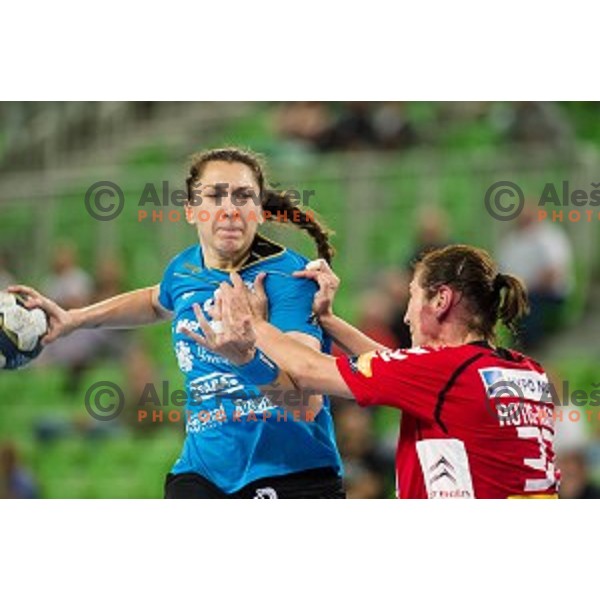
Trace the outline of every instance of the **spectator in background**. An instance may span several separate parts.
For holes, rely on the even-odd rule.
[[[452,243],[449,236],[448,230],[449,230],[447,213],[441,207],[434,205],[427,205],[418,209],[415,219],[416,232],[413,250],[409,258],[407,266],[411,269],[413,264],[418,260],[423,253],[429,250],[441,248]]]
[[[590,479],[589,475],[585,448],[573,448],[564,452],[557,454],[557,465],[560,470],[561,476],[559,495],[560,499],[600,499],[600,487],[593,483]]]
[[[392,306],[392,313],[389,320],[389,328],[397,343],[392,347],[407,348],[412,346],[410,330],[404,319],[409,299],[409,285],[411,278],[411,274],[408,270],[396,269],[391,269],[381,274],[381,286],[388,296]]]
[[[564,116],[555,102],[524,101],[503,104],[495,108],[495,119],[507,141],[523,146],[535,147],[545,151],[569,150],[574,144],[574,132],[571,124]]]
[[[554,445],[557,461],[557,467],[560,471],[560,478],[559,497],[565,499],[600,499],[600,488],[591,481],[589,455],[594,446],[588,432],[583,414],[579,412],[579,418],[575,418],[574,414],[577,410],[573,406],[565,404],[563,395],[562,376],[558,373],[554,371],[547,373],[558,395],[555,417],[555,440]]]
[[[357,321],[357,327],[367,335],[382,345],[392,348],[397,347],[397,340],[391,328],[392,319],[394,315],[394,307],[392,303],[392,299],[388,293],[381,289],[375,288],[369,290],[362,295],[359,302],[359,315]]]
[[[279,105],[274,114],[274,129],[280,137],[302,143],[311,148],[323,151],[365,150],[370,149],[404,150],[417,144],[418,136],[406,113],[405,102],[353,102],[337,103],[337,116],[332,116],[332,103],[318,102],[290,102]]]
[[[552,223],[537,220],[536,206],[532,203],[527,203],[516,221],[514,229],[504,236],[498,248],[498,260],[501,269],[519,276],[524,282],[528,290],[530,306],[530,313],[522,322],[522,343],[525,348],[529,349],[542,341],[548,330],[547,320],[558,315],[559,310],[564,304],[573,288],[574,278],[573,252],[570,240],[562,228]]]
[[[338,403],[334,413],[338,446],[344,462],[344,482],[348,499],[365,499],[384,498],[388,496],[388,490],[393,490],[393,478],[390,482],[389,474],[393,472],[394,455],[389,456],[377,444],[374,432],[372,412],[348,403]]]
[[[387,299],[385,305],[374,297],[366,298],[363,304],[365,315],[369,317],[366,322],[359,322],[359,329],[373,332],[372,337],[388,347],[410,348],[412,344],[409,328],[404,321],[408,300],[408,290],[414,262],[427,250],[443,247],[451,243],[448,233],[448,221],[446,213],[440,207],[429,205],[419,209],[416,215],[416,230],[414,244],[405,268],[391,269],[380,274],[379,290]],[[377,332],[385,329],[387,342],[377,338]]]
[[[451,243],[448,233],[448,221],[446,212],[438,206],[429,205],[419,209],[416,215],[416,231],[413,249],[404,269],[391,269],[380,274],[377,286],[362,297],[357,327],[368,335],[387,347],[409,348],[412,344],[409,328],[404,321],[408,300],[408,289],[412,274],[412,265],[425,251],[443,247]]]
[[[276,132],[279,136],[305,144],[312,148],[319,148],[322,144],[324,137],[332,125],[332,119],[327,104],[323,102],[284,102],[278,108],[274,117],[274,124]]]
[[[77,253],[73,243],[63,241],[57,247],[54,255],[52,269],[53,273],[46,282],[45,289],[47,295],[65,309],[79,308],[89,303],[92,297],[93,285],[92,279],[78,264]]]
[[[409,328],[404,322],[404,316],[408,300],[408,284],[410,280],[402,271],[390,270],[379,274],[373,285],[362,293],[358,301],[358,310],[356,319],[357,327],[379,343],[388,347],[411,347],[411,341]],[[334,343],[331,353],[336,356],[341,356],[346,353]]]
[[[377,147],[378,139],[371,115],[371,105],[367,102],[345,102],[342,107],[342,111],[332,126],[322,138],[321,149],[326,151],[337,150],[362,150]]]
[[[87,305],[94,300],[98,301],[121,291],[121,273],[119,263],[113,259],[104,259],[99,265],[96,281],[78,265],[76,249],[69,242],[62,242],[57,249],[53,263],[53,274],[46,283],[46,293],[63,308],[72,309]],[[110,330],[80,329],[48,346],[40,357],[39,364],[52,364],[63,366],[67,373],[65,388],[68,393],[74,394],[78,391],[85,372],[96,362],[104,356],[113,356],[120,357],[127,348],[129,333],[124,331]]]
[[[0,251],[0,290],[4,290],[11,284],[15,283],[15,279],[8,269],[8,260],[6,254]]]
[[[4,442],[0,447],[0,498],[23,499],[30,499],[38,497],[38,491],[37,486],[33,478],[27,470],[21,465],[21,461],[16,446],[11,442]]]
[[[372,119],[378,145],[381,149],[400,150],[407,149],[415,145],[418,141],[418,137],[416,132],[406,113],[406,104],[402,102],[382,102],[376,104]]]
[[[94,280],[93,302],[97,302],[113,296],[123,292],[123,277],[121,263],[115,258],[103,258],[98,264]]]
[[[462,101],[458,102],[448,101],[435,102],[435,120],[439,127],[446,127],[454,125],[464,126],[474,122],[481,121],[487,117],[491,109],[491,103],[488,101]]]
[[[163,385],[164,377],[160,377],[160,372],[147,350],[142,344],[133,344],[128,350],[124,360],[126,380],[124,409],[119,418],[121,423],[134,433],[141,435],[149,434],[167,428],[177,428],[184,432],[185,413],[177,403],[182,404],[182,397],[177,398],[173,396],[178,389],[173,386],[168,397],[164,392]],[[168,419],[169,412],[180,409],[183,415],[180,423]],[[157,415],[155,419],[153,412]],[[183,395],[182,390],[178,391]]]
[[[600,482],[600,416],[592,423],[591,438],[587,453],[589,467],[593,477]],[[595,388],[600,387],[600,383],[596,383],[591,386]]]

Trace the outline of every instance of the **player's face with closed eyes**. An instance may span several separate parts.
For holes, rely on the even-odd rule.
[[[230,163],[223,161],[213,161],[205,165],[201,172],[200,179],[195,188],[194,202],[186,208],[187,221],[196,226],[201,242],[223,257],[235,257],[249,248],[256,233],[259,224],[262,220],[262,210],[259,202],[260,190],[253,171],[244,163]]]

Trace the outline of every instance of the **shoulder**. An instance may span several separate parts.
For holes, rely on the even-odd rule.
[[[296,270],[301,269],[305,266],[309,259],[277,242],[268,238],[261,234],[257,234],[250,249],[250,254],[247,262],[242,270],[245,272],[274,271],[290,273]]]
[[[516,350],[499,347],[494,347],[483,344],[475,343],[470,343],[459,346],[451,347],[442,347],[431,351],[436,352],[436,359],[442,363],[457,366],[467,366],[473,363],[482,363],[486,366],[495,365],[507,369],[518,369],[522,370],[535,371],[539,373],[544,373],[544,369],[541,364],[530,357]]]
[[[291,301],[292,297],[301,296],[306,296],[308,304],[312,306],[312,299],[318,288],[317,284],[313,281],[305,278],[295,277],[293,273],[304,269],[309,261],[309,259],[290,249],[285,249],[281,255],[264,265],[259,270],[267,272],[266,285],[269,293],[279,296],[286,296]]]
[[[188,263],[194,262],[197,257],[198,253],[198,244],[193,244],[195,245],[190,246],[175,256],[168,262],[166,270],[171,271],[174,269],[184,265]]]
[[[270,250],[270,254],[265,256],[260,260],[256,261],[256,268],[271,269],[289,273],[303,269],[309,261],[308,258],[289,248],[272,243]]]
[[[281,264],[283,268],[288,270],[291,272],[304,269],[309,260],[308,258],[286,247],[284,251],[280,257]]]
[[[544,367],[537,361],[531,357],[518,351],[511,349],[505,349],[499,348],[498,353],[505,353],[511,362],[514,362],[518,368],[522,368],[540,373],[545,373]]]
[[[193,244],[185,249],[174,257],[171,262],[184,262],[189,261],[193,259],[198,256],[199,246],[198,244]]]
[[[360,369],[360,365],[374,361],[383,370],[390,373],[396,371],[415,375],[420,374],[437,380],[438,378],[447,379],[455,373],[461,371],[485,354],[485,349],[468,345],[460,346],[444,346],[440,347],[422,346],[400,349],[375,351],[350,359],[350,366]]]
[[[483,348],[467,344],[459,346],[441,346],[437,347],[427,346],[418,346],[404,349],[386,350],[378,352],[379,356],[386,362],[390,362],[394,360],[419,360],[432,362],[449,363],[460,362],[477,357],[485,353]]]
[[[310,259],[261,235],[257,237],[253,245],[249,264],[243,269],[242,278],[251,279],[261,272],[265,272],[267,276],[265,283],[268,293],[285,293],[292,289],[312,290],[313,294],[316,287],[313,281],[294,277],[293,272],[304,269]]]

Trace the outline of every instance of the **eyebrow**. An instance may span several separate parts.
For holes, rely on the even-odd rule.
[[[235,184],[232,185],[228,183],[216,183],[212,184],[204,184],[204,189],[210,188],[215,189],[232,189],[233,191],[246,190],[252,190],[254,189],[252,185],[248,184],[237,185]]]
[[[214,192],[227,193],[230,187],[229,184],[221,183],[216,183],[214,184],[206,184],[202,187],[204,192]]]

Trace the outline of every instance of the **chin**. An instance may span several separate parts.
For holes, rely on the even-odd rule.
[[[234,256],[240,252],[245,246],[244,240],[225,240],[220,243],[218,247],[218,252],[224,257],[228,258]]]

